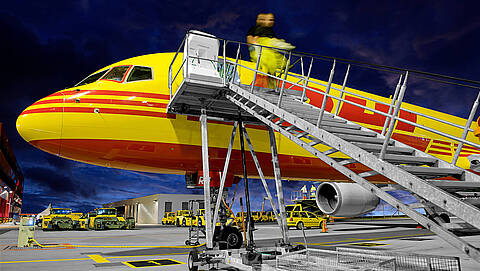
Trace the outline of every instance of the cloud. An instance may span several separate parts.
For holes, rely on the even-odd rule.
[[[208,1],[193,2],[187,1],[159,1],[149,0],[133,5],[127,1],[118,1],[114,4],[107,1],[70,1],[52,0],[49,4],[20,0],[5,2],[0,9],[0,28],[4,37],[0,45],[2,56],[2,98],[0,102],[0,121],[5,124],[19,162],[25,173],[25,210],[43,207],[47,201],[80,208],[92,208],[106,202],[156,193],[202,193],[201,190],[190,191],[185,188],[183,176],[140,173],[98,167],[65,160],[45,154],[24,142],[17,134],[15,128],[16,117],[25,107],[55,91],[72,85],[99,68],[132,56],[176,50],[186,30],[196,28],[227,39],[244,40],[246,31],[253,24],[257,11],[273,11],[276,16],[275,32],[296,46],[301,51],[447,74],[476,79],[480,58],[477,51],[479,23],[477,17],[478,3],[425,4],[414,2],[365,4],[340,1],[319,5],[313,0],[298,9],[298,3],[279,3],[271,1],[233,1],[228,2]],[[459,115],[470,108],[473,95],[466,91],[448,90],[430,82],[419,83],[412,79],[407,88],[407,101]],[[356,67],[351,70],[351,81],[353,86],[386,96],[391,94],[398,80],[398,75],[375,72],[361,72]],[[259,180],[251,180],[253,208],[260,208],[264,192]],[[305,182],[283,182],[286,201],[290,192],[301,188]],[[329,73],[317,68],[315,61],[313,78],[327,78]],[[271,191],[275,194],[274,181],[268,180]],[[243,196],[243,188],[239,188],[239,196]],[[244,59],[249,55],[242,52]]]
[[[467,35],[476,30],[480,29],[480,19],[460,28],[455,29],[455,30],[434,35],[430,36],[421,36],[416,38],[413,42],[413,47],[420,58],[424,59],[431,55],[432,51],[433,51],[439,47],[447,46],[452,43],[458,42],[462,39]]]
[[[84,198],[93,198],[96,196],[97,192],[94,186],[89,186],[81,185],[73,180],[68,176],[62,174],[57,171],[44,167],[32,167],[30,168],[25,168],[24,173],[25,177],[32,181],[34,185],[38,187],[45,188],[45,192],[59,196],[74,196]]]
[[[198,30],[205,31],[212,30],[216,32],[228,29],[235,25],[237,20],[240,18],[240,14],[232,11],[221,11],[207,17],[206,20],[201,23],[194,23],[178,22],[173,25],[176,31],[184,33],[189,30]]]

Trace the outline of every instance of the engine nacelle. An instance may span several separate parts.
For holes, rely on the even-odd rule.
[[[321,211],[326,214],[343,217],[354,217],[374,210],[379,203],[380,199],[374,194],[357,184],[351,183],[333,183],[327,182],[319,185],[316,192],[316,202]]]

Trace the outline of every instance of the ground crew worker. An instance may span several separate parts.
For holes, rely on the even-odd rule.
[[[301,191],[303,195],[303,199],[306,199],[307,193],[307,188],[305,184],[300,190]]]
[[[310,191],[310,198],[315,198],[316,194],[316,189],[315,185],[312,185]]]
[[[282,40],[277,38],[273,30],[274,22],[274,15],[271,13],[260,13],[257,17],[256,25],[250,28],[247,34],[247,43],[252,44],[256,44],[264,46],[279,48],[287,50],[292,50],[296,47]],[[259,70],[270,75],[275,75],[276,72],[285,69],[287,61],[284,55],[277,50],[263,47],[261,53],[261,58],[259,64]],[[257,75],[255,86],[274,88],[276,80],[268,76],[262,75]],[[249,46],[251,61],[253,62],[257,62],[260,51],[260,46]]]

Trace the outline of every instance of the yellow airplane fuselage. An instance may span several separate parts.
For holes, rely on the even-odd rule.
[[[115,81],[101,79],[91,83],[58,91],[36,102],[23,111],[17,121],[17,129],[23,138],[36,147],[52,154],[78,161],[101,166],[131,170],[161,173],[183,174],[202,170],[200,123],[197,118],[181,115],[166,114],[166,109],[170,98],[168,84],[168,70],[173,58],[174,53],[161,53],[130,58],[101,69],[99,71],[125,65],[126,75]],[[276,133],[282,177],[293,179],[314,179],[347,180],[345,177],[286,138]],[[395,129],[394,138],[446,161],[451,161],[457,145],[451,140],[404,123],[398,123]],[[209,141],[210,167],[212,171],[222,171],[233,123],[209,121],[208,130]],[[271,156],[267,130],[264,126],[247,125],[247,129],[266,176],[272,176]],[[373,130],[381,131],[386,117],[343,102],[339,115]],[[465,119],[405,103],[403,107],[428,115],[432,115],[460,125],[465,125]],[[127,81],[134,66],[150,67],[153,73],[152,80]],[[239,139],[237,134],[229,172],[238,175],[242,174]],[[387,112],[389,107],[346,94],[345,99]],[[467,146],[462,151],[457,165],[466,168],[470,165],[465,156],[472,154],[480,154],[480,150]],[[432,120],[421,116],[401,111],[400,116],[419,124],[431,124]],[[253,73],[246,69],[240,68],[239,73],[242,83],[247,84],[252,83]],[[437,129],[461,137],[462,130],[438,123]],[[320,105],[322,95],[307,90],[308,101],[314,105]],[[348,88],[349,92],[355,92],[390,104],[390,99]],[[331,112],[336,111],[337,101],[328,99],[326,109]],[[348,166],[355,171],[364,171],[369,170],[360,164],[353,164]],[[257,170],[248,154],[248,171],[252,174]],[[308,87],[324,90],[323,86],[312,83]],[[332,89],[330,93],[339,97],[339,91]],[[476,142],[474,135],[469,135],[467,139]],[[378,177],[378,182],[387,182],[383,177]],[[328,147],[318,145],[319,150],[326,150]],[[242,65],[254,65],[242,60]],[[291,88],[300,91],[303,89],[295,86]],[[477,128],[475,122],[471,128]],[[174,67],[174,73],[179,69]]]

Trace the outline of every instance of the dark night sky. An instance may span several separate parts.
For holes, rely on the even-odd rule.
[[[57,206],[67,206],[82,211],[87,211],[103,203],[155,193],[190,193],[184,187],[183,176],[140,173],[97,167],[58,158],[36,149],[24,142],[15,130],[15,121],[22,110],[37,100],[55,91],[71,86],[93,71],[117,61],[142,54],[175,51],[187,30],[195,29],[233,40],[244,40],[246,31],[253,24],[258,11],[272,11],[276,16],[275,30],[277,35],[296,45],[298,51],[345,58],[478,80],[480,69],[480,21],[478,1],[229,1],[104,1],[100,0],[62,1],[19,1],[5,1],[0,8],[1,62],[2,95],[0,99],[0,122],[4,123],[25,178],[24,212],[39,212],[51,202]],[[409,102],[465,117],[476,94],[475,90],[446,88],[431,82],[414,81],[406,97]],[[352,77],[352,86],[367,89],[386,96],[393,87],[392,75],[374,74],[378,81],[371,80],[368,76]],[[303,182],[287,182],[288,191],[302,187]],[[253,189],[255,197],[262,198],[259,182],[255,182]],[[319,77],[324,79],[329,75],[318,68]],[[333,81],[340,83],[342,71]]]

